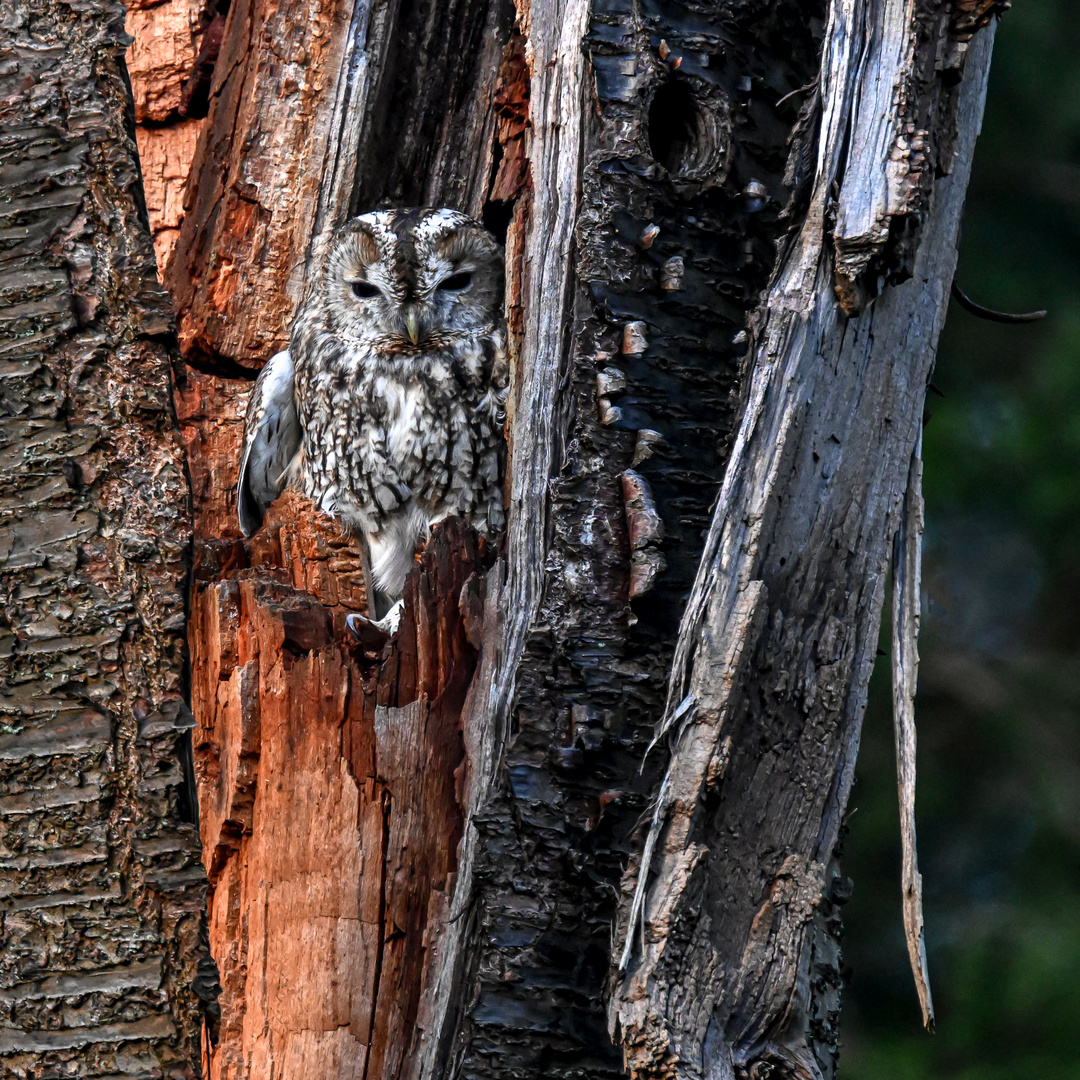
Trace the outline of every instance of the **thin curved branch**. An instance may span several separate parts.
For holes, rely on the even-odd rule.
[[[1007,324],[1019,324],[1028,323],[1040,320],[1047,315],[1046,309],[1025,313],[1010,313],[998,311],[979,304],[974,301],[953,281],[951,288],[951,295],[965,310],[974,315],[985,320]]]

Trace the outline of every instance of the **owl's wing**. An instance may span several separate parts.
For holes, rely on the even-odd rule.
[[[289,351],[282,351],[273,356],[263,368],[251,393],[245,418],[244,447],[237,490],[237,502],[240,527],[245,536],[251,536],[261,527],[266,510],[287,485],[289,470],[301,446],[301,430],[294,397],[294,370]]]

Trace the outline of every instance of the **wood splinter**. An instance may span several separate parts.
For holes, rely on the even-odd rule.
[[[919,998],[924,1026],[929,1030],[934,1030],[934,1014],[926,956],[921,875],[918,869],[915,826],[916,736],[914,707],[918,670],[917,645],[920,619],[921,547],[924,528],[924,507],[922,491],[921,433],[913,453],[900,525],[894,538],[892,613],[892,667],[893,713],[897,760],[902,856],[903,919],[908,952]]]

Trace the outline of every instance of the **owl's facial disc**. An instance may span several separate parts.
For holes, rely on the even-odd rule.
[[[404,210],[375,212],[354,219],[342,228],[327,269],[329,273],[328,292],[338,297],[335,336],[346,342],[365,343],[379,354],[407,359],[470,337],[497,323],[501,317],[503,272],[502,253],[497,243],[480,224],[452,210]]]

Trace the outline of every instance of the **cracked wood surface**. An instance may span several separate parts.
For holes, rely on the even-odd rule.
[[[183,191],[202,124],[200,108],[191,109],[190,90],[197,79],[196,70],[217,28],[206,0],[127,0],[126,32],[133,38],[125,57],[133,95],[135,127],[144,196],[160,278],[171,259],[184,214]]]
[[[953,171],[934,185],[909,281],[886,289],[856,317],[847,319],[834,302],[834,271],[822,226],[850,129],[859,127],[860,100],[848,73],[876,61],[860,54],[868,38],[853,32],[853,20],[880,14],[879,7],[845,3],[834,7],[826,30],[819,165],[806,220],[785,255],[754,323],[750,391],[695,587],[684,618],[668,702],[691,702],[671,731],[673,749],[666,776],[667,795],[652,825],[657,851],[646,869],[643,946],[618,986],[611,1018],[621,1029],[631,1071],[643,1076],[668,1067],[677,1075],[732,1076],[765,1061],[799,1077],[828,1076],[836,1048],[836,1006],[813,1015],[836,972],[816,962],[813,923],[834,904],[830,865],[839,841],[877,638],[887,568],[954,266],[961,209],[984,98],[992,31],[974,39],[953,106],[934,110],[949,121],[931,134]],[[870,139],[845,154],[891,150],[888,139]],[[949,97],[948,87],[932,79],[922,92]]]
[[[201,129],[190,173],[198,180],[186,186],[183,217],[174,253],[164,276],[175,305],[182,354],[206,364],[219,354],[254,371],[272,354],[284,347],[318,206],[322,177],[336,139],[330,124],[353,14],[353,0],[330,0],[315,4],[233,0],[229,7],[209,89],[209,111]]]
[[[212,998],[208,959],[202,941],[206,885],[192,809],[184,653],[185,589],[191,535],[185,465],[171,400],[171,349],[169,303],[155,281],[153,249],[144,216],[123,57],[123,6],[103,0],[74,4],[47,2],[6,4],[0,36],[3,63],[0,156],[0,369],[0,565],[4,605],[0,634],[0,1072],[5,1076],[196,1076],[199,1066],[203,998]]]
[[[400,634],[380,657],[359,658],[342,639],[336,606],[310,575],[325,540],[309,525],[310,508],[292,504],[291,524],[269,528],[294,529],[293,566],[308,567],[306,583],[263,568],[237,570],[198,582],[192,611],[196,772],[199,782],[204,852],[211,884],[210,939],[222,974],[222,1034],[210,1057],[211,1078],[307,1075],[356,1078],[400,1075],[422,1003],[423,960],[444,922],[460,824],[454,772],[463,754],[458,715],[473,663],[456,601],[477,560],[475,540],[449,521],[426,548],[421,576],[412,578]]]

